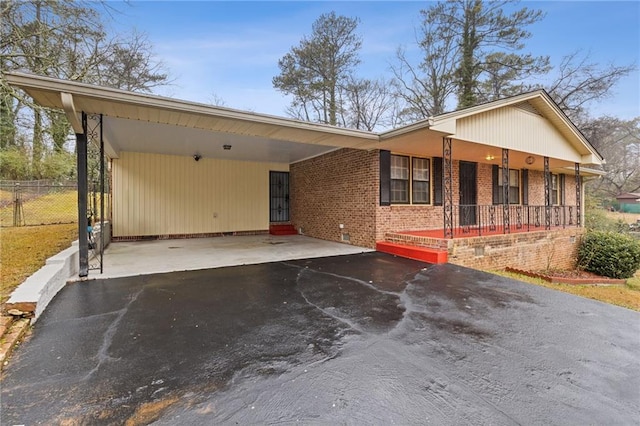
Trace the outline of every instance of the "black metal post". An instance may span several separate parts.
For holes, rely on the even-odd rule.
[[[575,171],[576,193],[576,213],[577,217],[576,220],[576,224],[579,228],[581,226],[582,200],[581,180],[580,175],[580,165],[577,161],[575,164]]]
[[[83,133],[76,133],[77,157],[78,200],[78,227],[79,249],[79,276],[84,277],[88,276],[89,263],[88,258],[88,229],[87,206],[88,199],[87,164],[87,116],[83,111],[82,118]]]
[[[551,179],[549,161],[549,157],[545,156],[544,159],[544,180],[545,202],[545,229],[550,231],[551,225]]]
[[[510,233],[510,226],[509,203],[509,186],[510,182],[509,169],[509,150],[502,148],[502,179],[503,209],[503,233],[508,234]]]
[[[105,186],[105,162],[104,151],[103,128],[103,116],[101,113],[99,117],[100,123],[100,194],[100,242],[100,273],[103,274],[103,263],[104,241],[105,228],[104,225],[104,208]]]
[[[452,144],[452,138],[443,138],[443,193],[444,236],[446,238],[453,238],[454,229],[453,228],[453,187]]]

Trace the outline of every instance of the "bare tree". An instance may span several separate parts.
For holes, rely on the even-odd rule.
[[[393,92],[388,82],[384,80],[357,79],[353,78],[349,82],[344,91],[345,102],[346,108],[343,112],[343,126],[358,129],[372,131],[378,128],[388,127],[390,124],[390,113],[393,109],[395,100]]]
[[[557,68],[557,74],[552,83],[545,87],[554,100],[573,121],[580,126],[588,121],[587,107],[593,102],[600,101],[611,96],[613,87],[623,78],[636,69],[636,64],[622,65],[610,64],[602,66],[591,60],[591,55],[578,50],[564,56]]]
[[[524,82],[529,76],[546,71],[548,67],[548,57],[537,57],[520,52],[524,47],[524,41],[532,35],[525,28],[542,19],[543,12],[522,8],[506,14],[505,9],[517,4],[517,0],[505,0],[489,2],[478,0],[453,0],[439,2],[420,12],[423,20],[419,45],[423,52],[423,60],[419,67],[411,65],[401,50],[397,55],[398,64],[392,68],[399,94],[408,107],[404,112],[408,118],[417,119],[439,114],[443,112],[453,96],[457,95],[457,104],[459,108],[471,106],[484,101],[506,96],[516,92],[524,86]]]
[[[0,67],[3,72],[19,70],[41,75],[106,85],[131,90],[149,91],[153,87],[167,82],[167,74],[162,71],[162,64],[154,60],[149,43],[143,35],[135,33],[129,38],[109,39],[102,22],[103,16],[97,11],[98,6],[110,11],[110,6],[105,2],[79,2],[68,0],[5,0],[0,5],[1,20],[0,55]],[[15,132],[31,136],[31,161],[34,178],[42,174],[41,163],[50,146],[54,152],[62,152],[69,133],[70,127],[64,114],[37,106],[28,98],[8,85],[4,78],[0,78],[0,89],[3,95],[2,114],[2,131],[12,129],[4,125],[11,119]],[[20,121],[23,116],[29,117],[29,128],[24,128]],[[13,140],[25,139],[21,137]]]
[[[640,117],[630,120],[622,120],[612,117],[604,116],[584,124],[583,133],[606,159],[603,169],[607,174],[601,178],[592,182],[589,186],[591,193],[601,198],[613,198],[622,192],[640,192]]]

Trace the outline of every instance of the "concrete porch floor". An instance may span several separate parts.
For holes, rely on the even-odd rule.
[[[113,242],[105,251],[103,273],[92,269],[89,274],[90,279],[111,278],[223,267],[264,263],[287,260],[354,254],[375,251],[371,249],[317,239],[300,235],[277,236],[265,234],[250,236],[228,236],[222,237],[126,242]],[[89,262],[93,265],[97,262],[93,259]]]

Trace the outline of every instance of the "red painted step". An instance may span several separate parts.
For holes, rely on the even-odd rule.
[[[279,224],[277,225],[270,225],[269,229],[269,233],[272,235],[295,235],[298,233],[292,224]]]
[[[387,242],[376,242],[376,250],[382,252],[416,260],[422,261],[435,264],[440,264],[447,263],[447,252],[443,250],[421,247],[405,245]]]

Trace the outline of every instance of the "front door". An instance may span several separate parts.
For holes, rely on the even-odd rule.
[[[270,171],[270,222],[289,222],[289,172],[278,172]]]
[[[459,211],[459,226],[464,226],[475,225],[477,222],[476,216],[477,194],[477,163],[471,162],[466,162],[460,161],[459,180],[459,194],[460,198],[459,202],[460,206]]]

